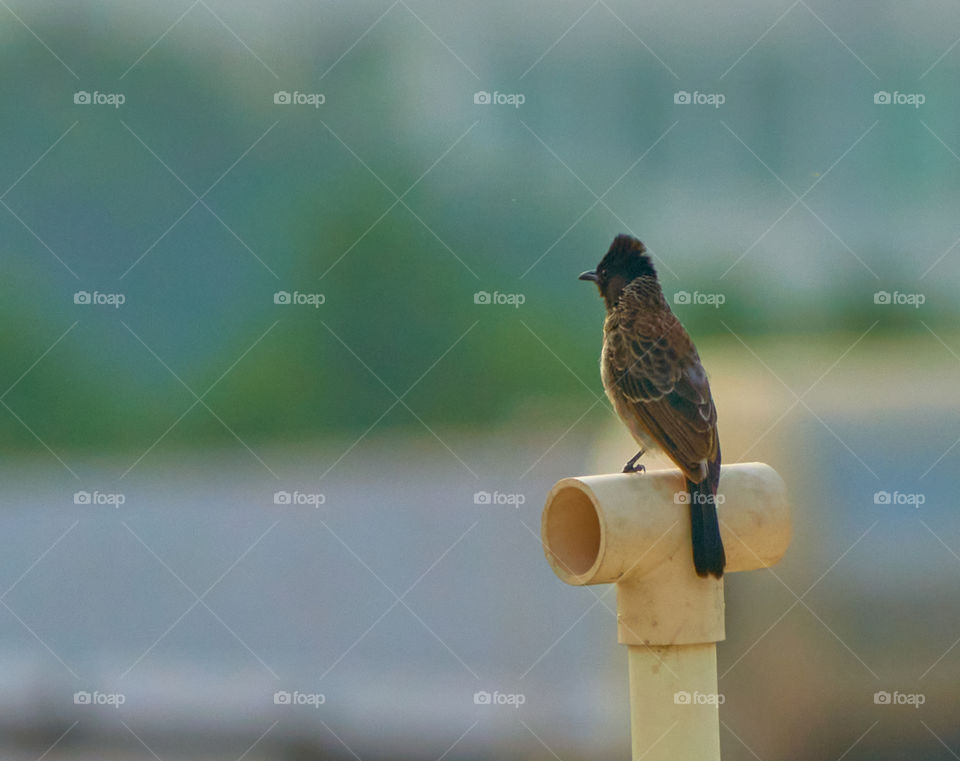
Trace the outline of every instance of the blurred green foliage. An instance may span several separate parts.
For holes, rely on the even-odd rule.
[[[679,290],[724,294],[723,307],[675,306],[697,343],[736,334],[860,332],[879,319],[878,332],[917,328],[917,311],[876,306],[875,290],[923,289],[923,320],[932,326],[953,324],[958,312],[944,267],[921,284],[898,238],[870,225],[928,204],[923,268],[939,254],[955,210],[943,202],[956,182],[956,166],[908,113],[879,128],[868,161],[849,173],[844,165],[808,199],[825,219],[823,227],[800,206],[766,239],[764,231],[794,200],[770,173],[720,127],[716,114],[681,112],[685,122],[586,215],[598,195],[679,119],[670,97],[678,83],[653,64],[617,58],[636,41],[611,36],[609,50],[593,48],[600,74],[577,63],[583,41],[558,48],[521,83],[513,72],[498,79],[527,94],[523,110],[477,111],[471,93],[481,86],[429,37],[406,38],[378,30],[323,78],[341,45],[326,31],[329,50],[277,41],[273,59],[287,53],[283,77],[276,79],[207,18],[197,27],[180,29],[122,78],[140,48],[130,40],[71,50],[102,77],[73,79],[32,37],[7,28],[0,57],[5,73],[0,111],[0,186],[6,188],[67,130],[61,142],[10,191],[0,212],[2,391],[9,387],[0,438],[2,448],[123,448],[150,445],[187,412],[164,438],[165,446],[215,440],[359,434],[386,413],[380,425],[418,424],[396,397],[417,383],[403,401],[430,425],[483,425],[526,413],[539,404],[583,406],[582,379],[596,391],[602,306],[593,288],[575,279],[629,223],[655,250],[668,300]],[[723,118],[800,193],[871,125],[870,81],[866,76],[836,102],[833,133],[803,123],[822,80],[791,67],[798,43],[758,49],[724,85],[729,92]],[[328,102],[320,109],[274,106],[274,90],[324,91]],[[122,109],[75,106],[70,95],[77,89],[125,92]],[[122,292],[127,302],[119,309],[74,305],[74,291]],[[474,304],[479,290],[525,294],[520,309]],[[274,304],[279,290],[325,294],[321,308]],[[43,26],[58,50],[77,38],[55,20]],[[828,62],[846,55],[830,38],[816,39]]]

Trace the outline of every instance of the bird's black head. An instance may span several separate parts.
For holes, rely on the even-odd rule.
[[[621,234],[614,239],[608,251],[595,270],[582,273],[578,279],[595,282],[609,309],[616,304],[624,287],[637,278],[645,276],[656,278],[656,271],[643,243],[632,236]]]

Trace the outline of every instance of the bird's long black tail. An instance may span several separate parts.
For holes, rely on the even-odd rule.
[[[726,560],[719,527],[716,505],[716,497],[720,473],[720,454],[719,447],[715,459],[709,463],[707,479],[699,483],[687,481],[688,492],[690,497],[690,508],[694,562],[697,574],[703,577],[711,574],[718,578],[722,576]]]

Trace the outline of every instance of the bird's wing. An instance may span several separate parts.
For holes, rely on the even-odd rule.
[[[608,332],[608,356],[612,379],[629,410],[651,437],[693,481],[702,481],[701,461],[712,460],[717,450],[716,411],[705,372],[689,336],[658,294],[655,300],[640,292],[628,287],[622,295]]]

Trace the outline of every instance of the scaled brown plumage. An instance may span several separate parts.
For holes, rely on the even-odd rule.
[[[600,368],[604,387],[619,416],[642,448],[624,470],[631,470],[639,456],[647,449],[661,450],[683,471],[688,483],[696,571],[700,574],[722,575],[725,560],[716,511],[716,495],[720,469],[720,453],[716,411],[705,372],[693,342],[665,300],[652,263],[642,242],[623,234],[617,237],[595,271],[581,274],[581,279],[595,281],[607,306]]]

